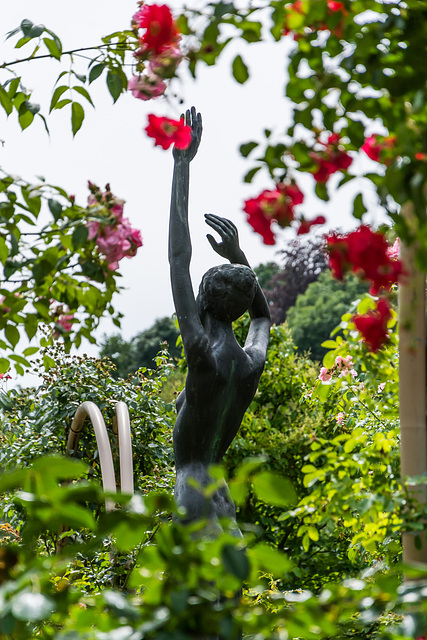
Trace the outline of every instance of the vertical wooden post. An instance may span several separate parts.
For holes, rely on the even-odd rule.
[[[401,445],[401,471],[402,477],[421,475],[427,471],[426,387],[426,331],[425,308],[425,274],[417,269],[415,262],[415,246],[401,243],[401,257],[406,274],[399,286],[399,390]],[[407,563],[427,563],[427,545],[425,532],[421,532],[421,549],[416,549],[414,541],[416,536],[408,534],[403,535],[403,561]],[[404,205],[401,212],[411,226],[414,216],[413,205],[410,201]],[[427,494],[426,487],[414,490],[414,497],[421,503],[427,502]]]

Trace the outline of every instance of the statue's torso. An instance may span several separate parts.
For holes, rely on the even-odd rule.
[[[190,366],[185,388],[177,400],[177,418],[174,430],[174,441],[175,461],[177,469],[189,464],[200,463],[205,465],[219,464],[226,450],[237,433],[244,414],[254,396],[262,370],[262,366],[254,364],[249,356],[237,343],[228,342],[221,345],[216,345],[206,359],[197,363],[194,372]]]

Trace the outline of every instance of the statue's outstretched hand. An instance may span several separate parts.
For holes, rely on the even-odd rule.
[[[231,262],[240,262],[242,256],[242,252],[240,248],[237,228],[231,221],[212,214],[205,214],[205,222],[220,235],[222,242],[218,243],[211,234],[207,234],[207,238],[214,250],[221,256],[227,259]]]
[[[185,121],[186,125],[191,126],[192,132],[192,139],[188,148],[184,149],[173,148],[173,155],[176,160],[181,159],[190,162],[195,157],[201,140],[202,132],[202,118],[200,113],[197,113],[194,105],[191,110],[187,110],[185,116]]]

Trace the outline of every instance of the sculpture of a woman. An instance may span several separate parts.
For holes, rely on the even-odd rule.
[[[202,132],[201,115],[193,108],[186,115],[186,123],[192,127],[192,142],[186,150],[174,149],[174,169],[171,202],[169,236],[169,259],[173,296],[188,367],[188,372],[185,387],[177,399],[177,418],[173,433],[176,474],[175,496],[178,506],[185,508],[186,515],[182,520],[189,522],[202,518],[217,522],[221,518],[235,518],[235,507],[225,486],[208,498],[194,486],[194,479],[200,488],[210,485],[209,466],[220,463],[239,428],[244,414],[254,396],[264,366],[269,338],[270,316],[267,302],[239,244],[237,229],[231,221],[209,214],[205,216],[206,223],[219,234],[222,241],[218,243],[209,233],[207,238],[215,251],[231,263],[211,268],[203,277],[197,299],[194,295],[189,270],[192,249],[188,221],[189,165],[197,152]],[[243,348],[237,343],[231,324],[248,309],[252,322]]]

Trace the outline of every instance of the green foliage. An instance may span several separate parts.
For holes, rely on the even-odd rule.
[[[119,31],[104,37],[101,43],[82,49],[86,52],[93,52],[89,58],[88,75],[76,71],[74,54],[83,50],[79,49],[64,51],[60,37],[43,25],[36,25],[27,19],[23,19],[19,27],[8,33],[8,38],[19,37],[14,48],[19,49],[25,47],[28,55],[16,60],[0,63],[0,69],[7,78],[0,85],[0,105],[9,117],[15,110],[18,115],[18,120],[22,129],[29,127],[37,114],[42,120],[48,131],[47,119],[40,112],[41,106],[31,102],[31,92],[24,87],[22,77],[14,72],[15,65],[29,62],[35,59],[51,57],[61,63],[66,59],[66,70],[59,72],[52,95],[49,112],[69,107],[71,111],[71,126],[73,137],[81,129],[85,116],[84,106],[78,101],[81,96],[92,106],[94,106],[88,87],[106,71],[106,86],[114,102],[127,90],[127,77],[123,69],[126,56],[137,47],[137,36],[131,31]],[[41,56],[37,54],[41,48]]]
[[[21,356],[15,351],[23,332],[30,341],[35,337],[39,323],[51,326],[52,336],[45,335],[45,342],[62,335],[67,348],[72,344],[79,346],[84,337],[94,343],[92,334],[104,312],[109,311],[115,323],[119,324],[120,314],[116,314],[111,303],[113,294],[119,290],[116,282],[117,274],[109,269],[104,257],[99,254],[94,240],[88,241],[87,225],[89,220],[106,221],[102,212],[89,214],[87,209],[79,206],[62,188],[50,185],[41,180],[31,184],[3,173],[0,176],[0,263],[2,276],[0,282],[0,348],[2,352],[0,363],[0,373],[4,373],[12,362],[19,374],[29,364],[26,357],[35,351],[35,347],[28,347]],[[78,311],[78,316],[73,318],[71,331],[65,331],[61,323],[61,316],[74,316]]]
[[[272,261],[267,263],[262,263],[253,269],[256,275],[261,288],[264,289],[266,288],[273,277],[275,275],[281,271],[280,266],[275,262]]]
[[[127,343],[119,334],[103,338],[99,355],[103,358],[109,358],[117,368],[113,372],[113,376],[125,378],[142,367],[152,369],[155,365],[155,359],[162,343],[167,343],[167,348],[171,356],[176,359],[181,358],[181,347],[176,345],[180,334],[174,318],[165,317],[155,321],[152,327],[138,334]]]
[[[337,335],[323,345],[330,350],[323,359],[331,377],[326,382],[317,378],[319,372],[305,356],[298,356],[286,326],[273,327],[266,365],[255,397],[244,418],[241,429],[226,455],[225,463],[232,476],[236,471],[251,481],[253,472],[277,472],[292,483],[280,489],[283,502],[280,508],[273,498],[274,492],[270,490],[270,500],[257,490],[255,481],[246,490],[241,483],[230,482],[230,489],[238,507],[239,518],[258,527],[256,535],[299,561],[287,573],[280,586],[285,589],[309,588],[317,590],[331,581],[355,575],[380,561],[395,565],[400,558],[400,534],[405,529],[416,534],[420,529],[420,509],[411,499],[399,479],[397,344],[396,335],[391,332],[389,346],[375,354],[368,352],[349,322],[350,314],[345,314],[340,327],[344,335]],[[242,343],[249,320],[244,318],[235,326],[238,339]],[[340,364],[343,358],[349,358],[347,366]],[[358,312],[363,312],[361,301]]]
[[[72,358],[59,349],[44,353],[55,362],[37,392],[2,394],[2,466],[10,468],[18,462],[20,468],[3,473],[0,490],[4,492],[0,530],[4,538],[0,576],[0,633],[13,640],[37,637],[41,628],[53,639],[114,637],[189,638],[196,633],[220,633],[226,640],[233,640],[241,627],[245,636],[268,640],[287,638],[376,638],[401,640],[421,631],[427,615],[422,581],[400,592],[400,535],[403,530],[419,536],[426,516],[400,482],[396,427],[397,360],[396,337],[392,332],[386,354],[367,352],[344,317],[339,335],[325,345],[332,349],[329,385],[319,379],[312,362],[297,354],[286,326],[273,327],[267,363],[257,393],[245,417],[240,432],[226,455],[230,492],[236,502],[243,539],[232,535],[226,521],[213,537],[203,521],[187,527],[170,523],[172,474],[170,438],[173,416],[158,395],[170,368],[166,359],[156,372],[118,381],[111,378],[111,366],[99,360]],[[78,453],[85,462],[40,456],[48,452],[63,452],[67,428],[80,401],[95,400],[110,424],[115,400],[124,399],[130,405],[137,485],[144,493],[131,499],[116,494],[121,509],[104,514],[95,442],[90,428],[83,431]],[[249,316],[235,323],[237,338],[243,343],[249,324]],[[334,361],[352,355],[356,377]],[[214,483],[206,492],[222,484],[222,473],[213,468]],[[243,600],[236,598],[243,581]],[[36,588],[30,576],[37,574]]]
[[[112,425],[116,402],[125,401],[128,405],[132,429],[135,483],[141,490],[156,487],[170,490],[173,476],[172,460],[171,429],[174,417],[172,406],[159,398],[162,386],[171,372],[171,366],[166,352],[160,352],[157,362],[159,368],[154,372],[141,370],[128,380],[116,380],[111,376],[114,368],[109,362],[85,356],[67,356],[59,343],[43,350],[34,371],[43,377],[43,383],[37,390],[29,389],[22,392],[13,390],[0,396],[3,419],[1,426],[2,446],[0,453],[0,464],[5,470],[18,465],[22,467],[28,466],[34,460],[47,453],[65,454],[67,438],[73,417],[79,405],[85,401],[93,401],[99,407],[107,425]],[[95,437],[90,421],[86,421],[76,455],[90,464],[90,477],[100,479],[99,460]],[[116,438],[112,438],[114,458],[118,466],[117,445]],[[48,372],[43,364],[48,358],[49,362]],[[120,475],[117,467],[117,480]]]
[[[252,140],[239,148],[243,157],[254,157],[244,179],[249,183],[261,168],[276,182],[295,176],[296,172],[313,173],[315,169],[312,153],[319,131],[340,133],[341,147],[355,157],[368,135],[382,132],[373,123],[380,123],[392,140],[391,148],[380,160],[381,168],[368,171],[363,177],[375,187],[380,204],[389,215],[398,237],[410,243],[416,238],[418,268],[426,270],[426,196],[427,166],[425,152],[427,138],[426,95],[426,71],[422,63],[426,33],[425,27],[426,5],[418,0],[385,3],[360,0],[345,3],[331,9],[326,2],[303,2],[297,10],[294,4],[273,1],[259,7],[236,5],[230,2],[206,3],[203,11],[184,8],[180,21],[192,39],[190,69],[194,76],[201,63],[213,65],[227,46],[233,42],[233,52],[237,52],[232,72],[237,82],[243,82],[251,71],[238,72],[243,45],[257,43],[260,37],[260,24],[268,24],[271,32],[262,34],[263,40],[279,43],[285,36],[292,44],[287,72],[283,79],[286,95],[294,106],[291,123],[287,131],[266,128],[264,141]],[[415,218],[411,223],[399,214],[399,206],[410,200],[415,204]],[[360,221],[367,209],[359,193],[354,199],[353,214]],[[316,195],[324,201],[331,197],[329,184],[316,182]],[[354,176],[346,173],[338,189]]]
[[[294,342],[301,352],[309,352],[313,360],[322,361],[326,351],[321,345],[326,340],[341,318],[348,310],[352,302],[363,296],[368,290],[368,285],[352,274],[348,275],[343,281],[337,281],[328,271],[320,274],[318,280],[309,284],[305,292],[299,295],[294,306],[290,308],[287,314],[287,324],[291,331]]]
[[[97,485],[78,479],[84,471],[84,464],[45,456],[32,466],[4,475],[0,482],[0,491],[11,490],[14,500],[26,511],[25,526],[18,532],[4,526],[0,580],[0,635],[11,640],[28,640],[37,636],[63,640],[77,637],[90,640],[129,638],[190,640],[194,635],[220,633],[224,640],[234,640],[240,627],[245,637],[255,637],[262,640],[333,638],[363,638],[375,635],[383,639],[405,640],[421,633],[426,620],[427,608],[423,595],[427,582],[425,572],[417,570],[418,583],[408,583],[402,588],[395,572],[384,575],[374,570],[369,577],[329,583],[327,588],[316,595],[307,590],[281,591],[277,584],[294,564],[282,553],[248,535],[243,539],[232,536],[225,529],[213,538],[203,534],[203,523],[187,527],[167,522],[164,515],[173,507],[167,495],[157,493],[131,498],[118,496],[121,507],[94,520],[91,514],[93,506],[101,504],[104,496]],[[85,537],[70,538],[60,554],[34,554],[42,538],[54,535],[61,523],[67,528],[84,525]],[[89,584],[82,569],[82,557],[89,568],[99,553],[105,556],[105,540],[110,540],[110,586],[99,590],[96,583]],[[127,592],[114,586],[114,578],[121,569],[120,558],[133,547],[132,562],[125,567]],[[244,597],[240,602],[236,595],[243,580],[245,584]],[[244,479],[238,474],[235,481],[240,482]]]

